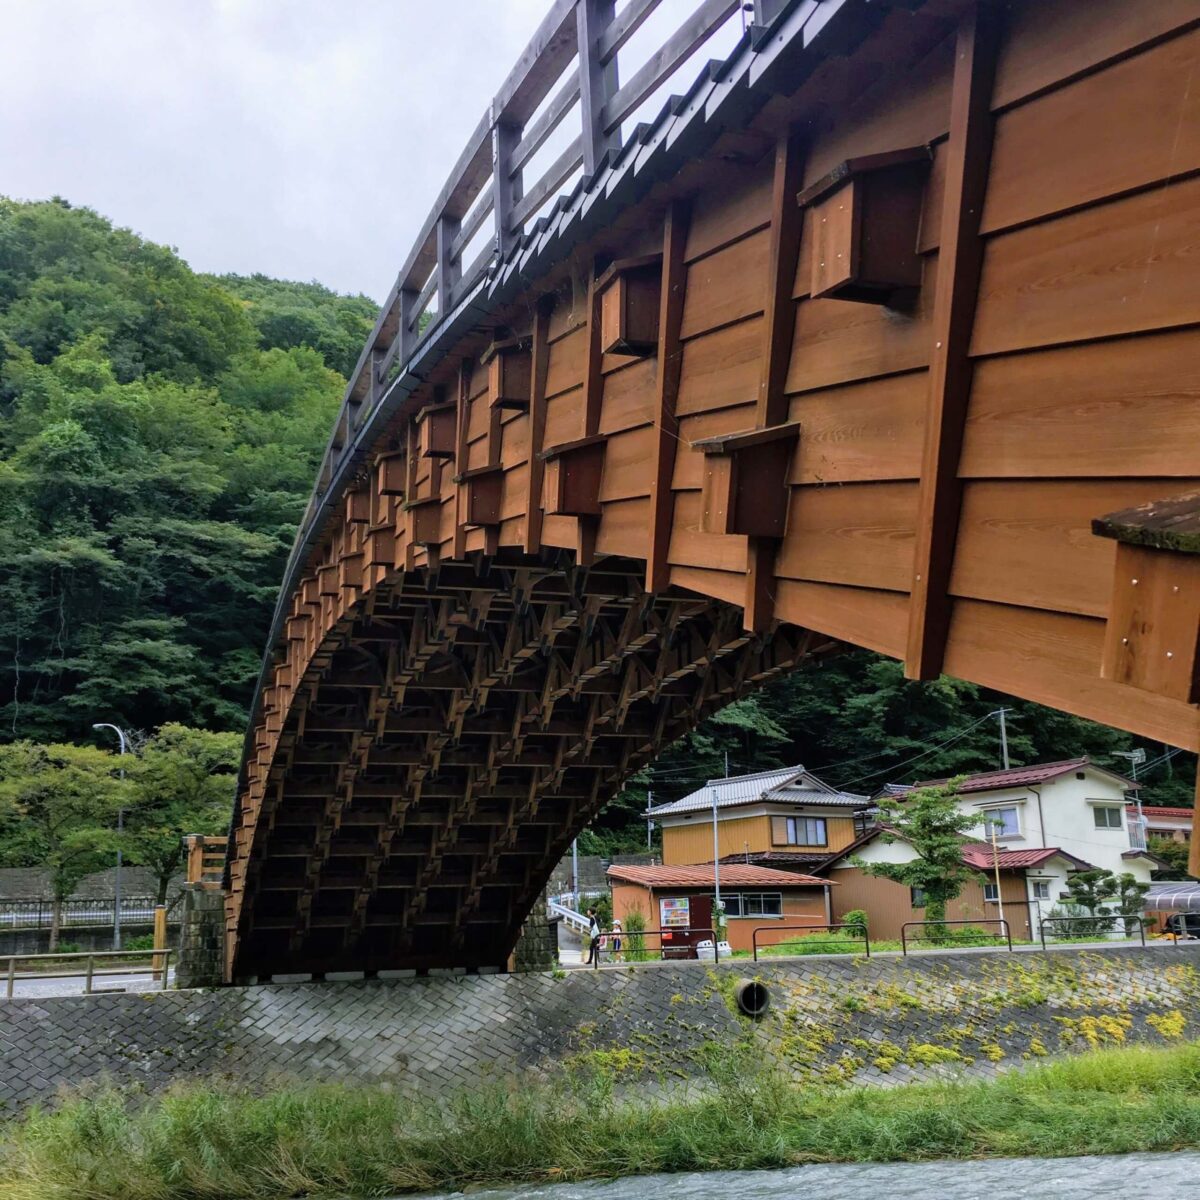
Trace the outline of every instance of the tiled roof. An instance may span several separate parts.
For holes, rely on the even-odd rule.
[[[804,852],[768,851],[734,853],[722,857],[719,861],[723,864],[757,865],[792,872],[803,869],[822,865],[835,853],[830,851]]]
[[[713,884],[713,864],[691,866],[611,866],[607,872],[609,880],[639,884],[648,887],[707,887]],[[776,888],[815,886],[824,887],[828,881],[809,875],[757,866],[730,864],[720,868],[720,883],[723,888],[769,886]]]
[[[1139,785],[1108,769],[1094,764],[1086,755],[1068,760],[976,774],[965,777],[957,788],[959,793],[986,791],[1046,782],[1068,773],[1087,768],[1102,772],[1118,780],[1128,789],[1135,790]],[[948,779],[924,780],[909,785],[909,789],[934,786],[947,783]]]
[[[648,810],[648,816],[657,817],[712,809],[714,790],[718,809],[763,802],[855,808],[866,807],[870,801],[864,796],[839,791],[827,785],[800,765],[747,775],[707,780],[704,786],[675,801]]]
[[[1016,850],[1001,850],[997,853],[1000,870],[1019,870],[1040,865],[1057,855],[1074,864],[1077,869],[1093,869],[1091,864],[1057,847]],[[961,853],[965,864],[980,870],[994,869],[992,846],[988,842],[964,841]],[[892,833],[899,841],[904,839],[886,826],[877,826],[867,830],[855,841],[829,857],[821,867],[830,866],[851,856],[859,849],[883,833]]]
[[[1038,866],[1056,856],[1064,858],[1076,865],[1080,869],[1091,869],[1092,865],[1077,857],[1056,847],[1016,850],[999,850],[994,862],[992,847],[986,843],[966,843],[962,849],[962,858],[968,865],[988,871],[998,865],[1001,870],[1017,870]]]
[[[1193,809],[1187,808],[1143,805],[1141,810],[1144,815],[1154,817],[1170,819],[1180,819],[1191,822],[1193,818]]]

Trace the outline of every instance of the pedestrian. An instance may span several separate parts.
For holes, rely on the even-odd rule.
[[[611,928],[611,947],[613,960],[617,962],[623,961],[622,955],[623,943],[623,928],[620,918],[614,917]]]
[[[589,954],[586,965],[598,966],[602,934],[595,908],[589,908],[586,914],[589,920]]]

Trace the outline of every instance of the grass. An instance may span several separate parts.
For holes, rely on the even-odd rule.
[[[151,1099],[107,1093],[67,1100],[54,1112],[35,1111],[10,1126],[0,1156],[0,1196],[5,1200],[279,1200],[284,1197],[367,1197],[473,1186],[574,1180],[666,1171],[765,1168],[819,1161],[880,1161],[1022,1155],[1044,1156],[1174,1149],[1200,1146],[1200,1045],[1184,1044],[1165,1049],[1143,1047],[1087,1053],[986,1082],[910,1085],[887,1089],[801,1090],[756,1064],[753,1049],[715,1055],[708,1064],[712,1089],[687,1099],[633,1100],[617,1094],[612,1077],[590,1072],[550,1084],[482,1088],[437,1105],[409,1103],[380,1088],[301,1084],[256,1097],[219,1084],[181,1086]]]

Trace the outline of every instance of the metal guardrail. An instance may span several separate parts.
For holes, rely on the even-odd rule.
[[[601,946],[618,938],[622,941],[622,955],[638,954],[655,955],[660,961],[668,959],[667,950],[676,949],[691,951],[686,955],[669,956],[681,958],[698,958],[696,942],[680,943],[672,947],[662,944],[676,935],[691,934],[707,934],[711,936],[714,953],[713,962],[719,962],[719,943],[714,929],[705,927],[668,927],[656,929],[614,932],[608,931],[601,934]],[[643,944],[635,950],[631,943],[633,939],[643,939],[658,935],[659,943],[657,950]],[[593,966],[599,969],[599,955]],[[626,958],[626,962],[647,960]]]
[[[51,898],[42,897],[25,900],[0,900],[0,929],[48,929],[52,925],[54,902]],[[98,925],[109,926],[114,925],[115,901],[102,899],[72,899],[61,902],[60,917],[60,929]],[[152,922],[158,901],[155,897],[122,897],[120,911],[122,922],[135,921]]]
[[[1124,915],[1117,913],[1104,913],[1095,915],[1081,915],[1043,918],[1040,925],[1040,937],[1042,949],[1047,949],[1046,925],[1082,925],[1085,930],[1096,931],[1096,926],[1106,926],[1105,933],[1119,932],[1117,922],[1125,924],[1125,936],[1129,937],[1129,922],[1137,922],[1141,946],[1146,947],[1146,923],[1144,918],[1139,915]],[[1086,932],[1080,936],[1088,936]],[[1179,938],[1175,937],[1176,945]]]
[[[759,934],[765,932],[782,932],[804,930],[807,935],[821,931],[846,930],[861,930],[861,934],[838,939],[826,944],[847,944],[862,948],[865,956],[870,958],[870,941],[866,924],[858,921],[848,923],[806,924],[781,926],[758,926],[752,932],[752,946],[753,960],[757,963],[759,956]],[[764,944],[773,947],[801,942],[804,938],[798,938]]]
[[[74,952],[7,956],[6,998],[12,1000],[17,979],[58,979],[85,978],[84,994],[93,994],[93,980],[98,977],[149,974],[155,982],[161,982],[161,990],[167,990],[172,950],[165,948],[160,950],[140,951],[106,951]],[[22,971],[18,976],[16,964],[49,960],[60,961],[85,959],[86,966],[83,972],[43,971]],[[148,956],[152,959],[150,965],[97,970],[94,961],[125,958],[144,959]]]
[[[995,941],[1005,941],[1010,952],[1014,949],[1010,927],[1006,919],[980,919],[974,920],[919,921],[904,922],[901,927],[901,937],[902,953],[907,956],[909,939],[908,929],[916,927],[945,929],[951,926],[961,926],[975,928],[982,926],[1001,926],[1001,932],[993,935],[986,934],[981,935],[971,934],[965,937],[943,936],[927,938],[918,937],[910,940],[932,942],[941,947],[949,948],[956,944],[960,946],[970,944],[979,945],[977,938],[981,936],[990,937]]]

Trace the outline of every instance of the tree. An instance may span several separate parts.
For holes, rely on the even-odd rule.
[[[50,950],[57,949],[62,919],[62,906],[83,876],[107,866],[116,842],[115,828],[117,813],[128,799],[128,783],[118,778],[120,764],[117,755],[88,746],[20,742],[0,747],[0,803],[8,815],[0,829],[0,862],[12,866],[38,865],[47,868],[52,902]]]
[[[879,820],[886,830],[880,835],[887,845],[902,841],[911,847],[917,856],[905,863],[869,862],[857,858],[851,861],[867,874],[921,890],[926,898],[926,916],[936,934],[945,920],[946,905],[960,894],[964,885],[975,873],[962,859],[963,835],[978,823],[978,816],[960,811],[957,802],[956,779],[947,784],[919,789],[900,797],[879,800]]]
[[[1076,872],[1069,876],[1067,883],[1067,901],[1087,914],[1087,918],[1081,918],[1071,923],[1071,932],[1080,936],[1098,936],[1111,930],[1113,925],[1112,917],[1106,915],[1105,905],[1118,894],[1118,881],[1111,871],[1103,869],[1091,869]]]
[[[146,866],[156,875],[157,903],[165,905],[170,882],[183,866],[183,835],[221,833],[228,827],[241,749],[241,736],[231,733],[215,733],[168,723],[144,743],[130,770],[132,796],[125,822],[125,848],[130,861]]]
[[[1115,890],[1116,910],[1124,919],[1125,936],[1130,937],[1137,927],[1135,919],[1144,919],[1144,900],[1149,891],[1149,885],[1138,881],[1130,872],[1124,872],[1116,877]]]
[[[1149,838],[1148,847],[1151,852],[1168,864],[1168,870],[1157,877],[1170,879],[1183,880],[1191,878],[1188,870],[1189,862],[1189,848],[1187,842],[1178,842],[1172,838],[1160,835],[1153,835]]]

